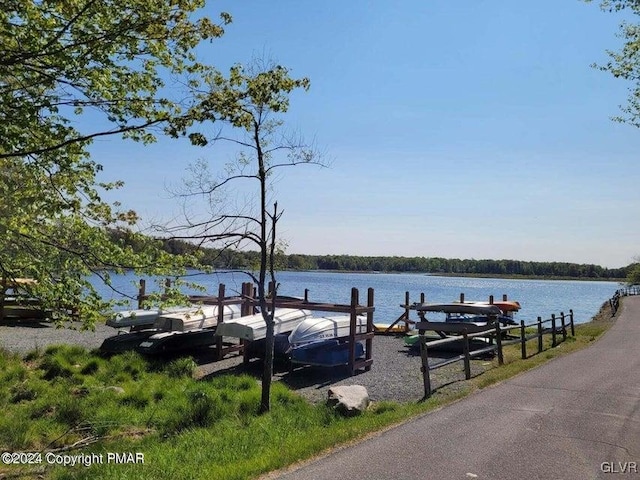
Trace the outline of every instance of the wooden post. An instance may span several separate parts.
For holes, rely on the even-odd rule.
[[[372,360],[373,344],[373,339],[372,335],[369,335],[365,343],[366,346],[365,351],[365,359],[367,363],[365,367],[365,371],[370,371],[371,369],[370,361]],[[367,333],[370,334],[374,332],[374,325],[373,312],[369,311],[367,314]],[[371,308],[374,306],[374,289],[369,286],[368,291],[367,306]]]
[[[352,287],[351,296],[350,326],[349,339],[349,361],[348,365],[351,375],[354,375],[355,371],[355,335],[357,322],[357,318],[356,307],[358,306],[359,298],[359,293],[358,288]]]
[[[498,356],[498,361],[499,365],[503,365],[504,364],[504,360],[502,346],[502,337],[501,332],[500,323],[498,320],[495,327],[496,331],[496,344]]]
[[[224,309],[223,300],[225,296],[225,284],[219,284],[218,297],[217,296],[218,318],[217,325],[223,324],[224,319]],[[223,359],[223,337],[216,335],[216,357],[218,361]]]
[[[305,303],[309,303],[308,302],[309,289],[305,289],[304,292],[304,298],[303,302]]]
[[[567,333],[565,321],[565,316],[564,312],[561,312],[561,321],[562,333],[563,341],[566,341],[567,335]]]
[[[537,321],[537,328],[538,348],[538,353],[541,353],[543,349],[542,325],[542,320],[540,316],[538,316]]]
[[[468,381],[471,377],[470,362],[470,351],[469,344],[468,333],[465,328],[462,333],[463,339],[463,345],[464,365],[465,377]]]
[[[405,294],[405,303],[404,301],[405,308],[404,319],[408,321],[410,313],[409,305],[410,299],[410,295],[408,291],[406,291]],[[405,323],[405,325],[408,330],[408,323]]]
[[[571,310],[570,308],[569,318],[570,316],[570,323],[571,333],[572,337],[576,337],[575,336],[574,317],[572,308]]]
[[[525,323],[524,320],[520,320],[521,346],[521,357],[523,360],[527,358],[526,343],[525,327]]]
[[[494,297],[495,296],[491,295],[489,297],[489,304],[492,305],[494,304]]]
[[[431,387],[429,365],[428,360],[427,341],[424,335],[424,330],[420,330],[419,333],[420,348],[421,362],[421,370],[423,378],[424,395],[424,399],[430,397],[431,393]]]
[[[142,306],[146,292],[146,280],[144,279],[140,279],[139,283],[138,300],[138,309],[142,308]]]
[[[556,319],[555,314],[552,314],[551,318],[552,326],[552,347],[556,347],[557,343],[556,338]]]
[[[508,298],[507,294],[503,294],[502,299],[505,303],[508,299]]]
[[[460,293],[460,303],[464,303],[465,297],[464,293]]]
[[[5,276],[3,276],[2,279],[2,283],[0,288],[3,290],[0,293],[0,322],[4,322],[5,312],[5,298],[7,287],[7,281]]]
[[[248,315],[252,315],[255,309],[253,304],[254,294],[254,286],[251,282],[247,282],[243,284],[243,297],[247,300],[244,302],[242,308],[245,310],[240,314],[243,316]],[[243,346],[242,350],[243,360],[243,364],[248,364],[250,360],[249,355],[249,350],[244,339],[241,342]]]

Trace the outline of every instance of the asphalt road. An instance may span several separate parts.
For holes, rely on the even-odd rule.
[[[356,445],[342,449],[290,471],[273,474],[269,478],[304,480],[351,480],[358,478],[389,480],[504,479],[611,479],[640,478],[640,297],[626,297],[621,314],[613,327],[603,337],[588,348],[555,360],[437,411],[430,413]]]

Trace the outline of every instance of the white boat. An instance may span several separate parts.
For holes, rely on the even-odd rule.
[[[211,345],[215,342],[215,328],[218,323],[218,305],[192,305],[187,311],[183,310],[173,313],[165,313],[157,315],[153,323],[149,325],[145,324],[132,325],[132,332],[113,336],[104,340],[100,348],[103,352],[116,353],[136,348],[143,353],[161,353]],[[241,313],[239,305],[227,305],[223,307],[224,311],[223,322],[239,317]],[[147,325],[145,329],[142,325]]]
[[[199,329],[211,328],[217,326],[218,322],[218,314],[219,310],[217,305],[205,305],[197,307],[197,310],[192,310],[173,313],[164,313],[157,317],[154,323],[154,327],[158,330],[176,332],[184,332]],[[239,305],[227,305],[223,307],[223,321],[225,321],[240,317],[241,311]]]
[[[351,324],[351,315],[340,315],[342,316],[311,317],[304,320],[293,330],[289,336],[289,341],[293,348],[300,345],[350,336]],[[356,316],[356,334],[367,333],[367,318],[363,315]]]
[[[162,309],[160,308],[138,309],[121,311],[117,312],[110,318],[106,320],[106,325],[116,328],[137,327],[152,326],[159,316],[163,314],[175,313],[192,310],[199,308],[198,304],[188,306],[170,307]]]
[[[261,313],[253,315],[242,317],[225,322],[219,325],[216,330],[216,335],[243,339],[249,341],[255,341],[265,338],[266,334],[266,324]],[[286,308],[279,308],[275,310],[274,323],[274,334],[286,333],[293,330],[302,322],[312,314],[309,310]]]

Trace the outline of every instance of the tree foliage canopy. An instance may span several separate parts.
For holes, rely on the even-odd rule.
[[[33,277],[38,281],[31,292],[64,318],[72,306],[89,326],[105,306],[86,281],[88,273],[132,268],[161,273],[181,262],[162,251],[160,243],[134,233],[129,229],[138,219],[133,211],[121,211],[118,204],[107,204],[101,197],[103,191],[119,187],[119,182],[99,184],[96,177],[103,167],[90,159],[88,148],[94,138],[116,134],[149,143],[155,139],[153,127],[159,129],[182,114],[184,107],[172,99],[171,90],[163,79],[179,76],[191,78],[207,70],[194,56],[193,49],[200,41],[221,36],[230,16],[222,13],[219,25],[206,18],[192,19],[193,13],[205,3],[201,0],[45,0],[39,1],[7,0],[0,11],[0,169],[3,179],[0,189],[0,272],[3,277]],[[113,242],[107,228],[120,229],[135,241]]]
[[[626,106],[621,107],[624,115],[615,118],[615,120],[628,123],[636,127],[640,127],[640,24],[636,22],[622,22],[619,35],[625,41],[620,51],[608,51],[609,59],[607,63],[596,66],[601,70],[609,72],[616,78],[621,78],[630,82],[629,94]],[[636,15],[640,15],[640,0],[604,0],[600,3],[602,9],[610,12],[629,11]]]

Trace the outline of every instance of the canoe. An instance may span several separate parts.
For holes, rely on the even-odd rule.
[[[158,333],[158,330],[154,329],[144,329],[120,334],[109,337],[104,340],[99,348],[100,352],[111,353],[119,353],[136,349],[141,343],[153,335]]]
[[[503,301],[499,300],[492,303],[487,302],[489,301],[475,301],[469,302],[467,301],[463,304],[484,305],[494,305],[498,307],[502,312],[516,312],[520,310],[522,305],[517,301]]]
[[[391,326],[387,324],[380,324],[376,323],[373,327],[374,327],[374,333],[379,334],[401,334],[409,332],[409,327],[406,323],[398,324]]]
[[[262,339],[266,337],[266,324],[261,313],[253,315],[242,317],[225,322],[219,325],[216,330],[216,335],[224,337],[233,337],[250,341],[254,341]],[[296,328],[302,321],[311,316],[310,310],[287,308],[277,308],[275,312],[274,321],[274,334],[290,332]]]
[[[215,329],[200,329],[183,332],[179,331],[155,333],[140,343],[136,349],[140,353],[150,355],[176,352],[211,346],[216,342]]]
[[[289,341],[293,346],[303,344],[350,336],[351,319],[350,315],[343,315],[341,316],[313,317],[308,318],[301,322],[291,333],[289,337]],[[367,317],[361,315],[356,317],[356,334],[367,332]]]
[[[163,313],[158,316],[154,323],[154,328],[165,331],[181,332],[214,327],[218,324],[218,314],[219,310],[217,305],[203,305],[197,307],[197,310],[184,311],[173,313]],[[227,305],[223,307],[223,322],[240,317],[241,311],[239,305]]]
[[[171,307],[163,309],[158,308],[140,309],[128,310],[116,312],[113,316],[106,321],[106,325],[117,328],[151,326],[162,313],[172,313],[191,310],[199,308],[199,305],[189,305],[191,306]]]
[[[496,305],[472,303],[465,303],[454,302],[450,303],[415,303],[409,307],[411,309],[420,312],[441,312],[449,314],[460,314],[483,315],[501,315],[501,310]]]

